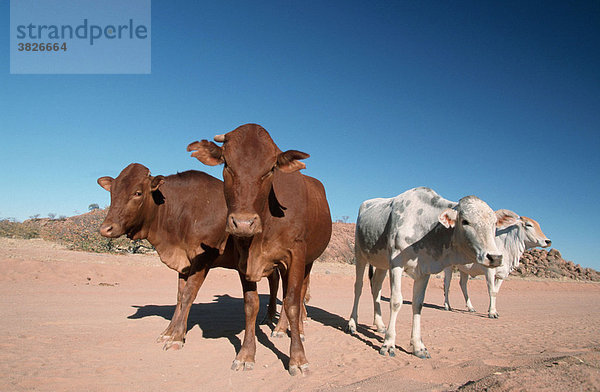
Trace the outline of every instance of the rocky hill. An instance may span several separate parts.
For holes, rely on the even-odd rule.
[[[520,264],[512,274],[520,275],[526,277],[530,276],[547,278],[564,278],[576,280],[591,281],[600,282],[600,273],[593,269],[584,267],[571,261],[564,260],[560,252],[556,249],[544,250],[546,249],[532,249],[525,252],[520,260]]]

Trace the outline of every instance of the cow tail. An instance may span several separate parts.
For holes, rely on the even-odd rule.
[[[368,274],[370,286],[372,287],[372,280],[374,272],[374,269],[372,265],[370,263],[369,266]]]

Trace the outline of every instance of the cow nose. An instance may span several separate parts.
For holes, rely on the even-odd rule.
[[[552,243],[552,241],[548,239],[545,240],[546,246],[550,246]]]
[[[227,229],[231,234],[243,237],[250,237],[261,232],[261,222],[259,216],[256,214],[230,214],[227,224]]]
[[[498,255],[490,254],[488,253],[486,256],[487,260],[488,260],[491,267],[496,267],[500,265],[502,261],[502,255]]]
[[[111,225],[102,225],[100,229],[100,234],[105,237],[111,237],[113,229],[113,226]]]

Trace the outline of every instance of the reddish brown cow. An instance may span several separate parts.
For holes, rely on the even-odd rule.
[[[225,223],[227,212],[222,181],[200,171],[189,171],[165,177],[161,176],[151,177],[149,169],[140,164],[132,163],[124,169],[116,179],[109,177],[98,178],[98,184],[111,193],[111,205],[105,219],[100,228],[100,233],[106,237],[115,238],[125,234],[131,239],[147,239],[156,249],[163,263],[179,273],[177,303],[173,317],[168,327],[158,338],[158,342],[164,342],[164,349],[172,348],[177,349],[183,346],[190,308],[209,270],[216,267],[236,269],[238,265],[232,241],[226,246],[227,238]],[[274,275],[270,277],[271,297],[269,308],[269,317],[273,318],[279,277]]]
[[[291,337],[289,372],[293,375],[309,370],[301,338],[300,303],[305,294],[312,263],[325,249],[330,239],[332,227],[330,213],[323,185],[317,180],[298,172],[306,166],[298,160],[310,157],[305,153],[294,150],[282,152],[263,128],[255,124],[246,124],[231,132],[215,137],[215,141],[224,143],[220,146],[206,140],[188,145],[188,151],[193,151],[192,155],[207,165],[225,164],[223,172],[225,197],[227,205],[226,231],[232,235],[239,254],[239,270],[245,274],[244,292],[246,323],[243,345],[232,365],[233,370],[253,369],[255,358],[255,322],[258,310],[258,297],[255,283],[269,274],[278,266],[284,275],[284,308],[290,323]]]

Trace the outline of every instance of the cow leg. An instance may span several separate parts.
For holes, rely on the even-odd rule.
[[[303,322],[307,322],[308,320],[307,310],[306,305],[309,301],[310,299],[310,276],[308,276],[308,279],[304,282],[302,291],[301,312],[301,321]],[[311,263],[311,267],[312,269],[312,265]]]
[[[430,275],[425,275],[415,280],[413,288],[413,297],[412,304],[413,318],[411,338],[411,343],[413,354],[418,357],[424,359],[431,358],[425,346],[422,342],[420,322],[422,309],[426,290]]]
[[[495,295],[494,299],[496,299],[499,292],[501,286],[504,280],[499,278],[496,278],[495,281]],[[499,315],[496,311],[496,313],[498,316],[499,318]]]
[[[449,303],[449,291],[452,278],[452,271],[453,267],[451,266],[444,269],[444,306],[445,310],[449,311],[453,310],[452,309]]]
[[[355,334],[357,329],[358,308],[360,296],[361,296],[363,285],[364,274],[367,262],[362,259],[357,251],[356,256],[355,272],[354,295],[354,301],[352,311],[350,318],[346,327],[346,332],[351,334]]]
[[[305,271],[305,277],[303,281],[302,289],[301,290],[300,313],[299,330],[301,341],[305,341],[304,324],[307,320],[307,312],[305,303],[307,299],[307,293],[309,292],[310,276],[310,271],[312,268],[312,262],[310,265],[306,266]]]
[[[381,292],[383,281],[388,270],[377,268],[376,267],[371,281],[371,291],[373,299],[374,307],[374,319],[373,323],[377,329],[377,332],[381,333],[385,333],[386,331],[385,325],[382,318],[381,303]]]
[[[496,310],[496,297],[497,291],[496,284],[495,269],[487,269],[485,274],[488,291],[489,297],[490,303],[489,301],[488,318],[498,318],[499,316]]]
[[[388,354],[395,357],[396,320],[403,301],[401,290],[401,279],[403,271],[403,268],[399,266],[393,266],[390,272],[391,300],[390,298],[390,318],[383,344],[379,352],[382,356]]]
[[[274,321],[276,315],[277,295],[279,288],[279,282],[280,276],[279,271],[276,267],[272,274],[268,276],[270,294],[267,314],[260,324]]]
[[[285,305],[288,285],[287,280],[288,275],[289,271],[286,270],[282,276],[282,286],[283,291],[282,298],[282,307],[280,312],[280,316],[277,324],[271,333],[271,337],[281,338],[281,337],[285,336],[288,328],[288,321],[285,310]]]
[[[293,376],[302,373],[306,374],[308,371],[308,362],[306,358],[302,340],[300,335],[301,321],[300,319],[303,285],[308,285],[310,271],[313,264],[304,265],[305,257],[304,252],[296,250],[292,254],[291,265],[288,274],[288,286],[286,298],[284,302],[285,311],[289,320],[291,336],[290,352],[289,373]]]
[[[460,272],[460,282],[459,280],[460,285],[466,304],[466,306],[469,312],[475,312],[475,310],[471,303],[470,299],[468,294],[467,287],[469,276],[468,274],[461,271]]]
[[[187,330],[187,322],[190,310],[199,290],[203,283],[210,269],[208,265],[205,264],[197,270],[192,270],[183,289],[183,292],[181,296],[181,303],[180,312],[177,318],[173,318],[172,322],[174,326],[172,331],[171,338],[166,340],[163,347],[164,350],[175,349],[179,349],[183,347]]]
[[[185,285],[188,278],[188,274],[179,273],[178,282],[177,302],[174,313],[172,317],[171,321],[166,329],[161,333],[157,339],[157,343],[163,343],[168,340],[172,340],[173,332],[176,322],[179,318],[181,313],[181,302]]]
[[[259,308],[259,299],[257,290],[257,286],[255,282],[250,282],[246,280],[244,274],[240,273],[240,278],[244,294],[245,329],[243,342],[241,348],[232,364],[231,369],[236,371],[241,369],[246,370],[250,370],[254,369],[256,346],[255,324]]]
[[[302,290],[302,300],[300,305],[301,313],[300,336],[303,342],[305,340],[303,323],[307,321],[307,313],[306,306],[305,302],[308,302],[309,296],[309,282],[308,280],[303,283]],[[284,296],[282,310],[280,313],[280,317],[278,322],[271,334],[272,337],[280,338],[286,335],[289,325],[288,319],[285,310],[285,298]],[[287,283],[284,286],[284,292],[286,291]],[[284,277],[284,282],[286,281],[286,277]]]

